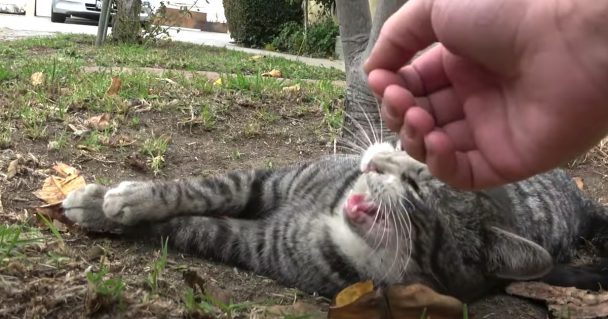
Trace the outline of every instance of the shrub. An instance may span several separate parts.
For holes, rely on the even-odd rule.
[[[301,1],[287,0],[223,0],[223,3],[228,26],[231,36],[236,42],[249,46],[261,46],[271,41],[281,30],[281,26],[288,22],[303,22],[303,13],[301,5]]]
[[[339,28],[331,17],[329,16],[308,27],[308,32],[305,34],[303,26],[297,23],[291,22],[284,24],[280,32],[272,41],[272,46],[276,49],[294,54],[326,57],[330,57],[334,55],[336,38],[339,34]]]

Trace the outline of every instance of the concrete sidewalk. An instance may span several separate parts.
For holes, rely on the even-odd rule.
[[[97,26],[95,21],[80,19],[68,19],[66,23],[52,23],[49,18],[43,17],[27,17],[22,15],[0,14],[0,41],[35,36],[49,36],[55,34],[86,34],[95,35],[97,31]],[[281,57],[294,61],[298,61],[309,65],[340,69],[344,71],[344,62],[340,60],[333,60],[303,57],[288,54],[255,49],[241,47],[234,44],[228,34],[220,33],[207,32],[191,29],[181,29],[179,32],[174,28],[168,31],[172,40],[218,47],[224,47],[228,49],[246,52],[251,54]]]

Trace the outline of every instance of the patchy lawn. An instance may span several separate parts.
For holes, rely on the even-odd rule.
[[[0,169],[6,173],[10,162],[20,163],[14,173],[7,173],[0,181],[3,212],[0,216],[0,317],[40,318],[123,313],[128,317],[177,317],[207,313],[230,316],[255,314],[263,319],[263,306],[290,304],[303,297],[310,304],[318,304],[317,299],[277,285],[273,281],[243,271],[170,252],[163,256],[160,241],[157,247],[142,246],[109,238],[87,236],[77,231],[67,231],[59,227],[57,236],[35,217],[33,207],[42,204],[31,192],[38,190],[55,162],[63,162],[78,168],[89,182],[113,184],[126,179],[170,178],[213,174],[230,169],[281,165],[330,153],[342,119],[342,89],[330,81],[345,78],[341,71],[312,67],[278,58],[255,58],[238,52],[178,43],[165,43],[150,47],[107,46],[96,52],[91,45],[93,38],[81,36],[54,37],[0,43]],[[183,276],[191,273],[204,280],[207,297],[189,287]],[[180,70],[218,71],[222,76],[216,81]],[[271,69],[279,69],[288,81],[260,76]],[[122,83],[115,95],[107,94],[114,75]],[[102,68],[107,64],[131,67],[129,72]],[[173,68],[165,71],[147,72],[136,67]],[[102,66],[94,71],[84,70],[83,66]],[[212,302],[215,297],[223,303]]]
[[[49,38],[36,38],[0,43],[0,223],[0,318],[67,318],[87,316],[95,317],[204,318],[267,318],[268,307],[277,312],[276,305],[291,305],[302,299],[307,307],[299,303],[289,311],[312,313],[326,310],[329,301],[278,285],[274,281],[244,271],[170,251],[165,251],[161,242],[156,246],[144,246],[110,237],[91,236],[37,219],[34,208],[42,203],[32,193],[40,188],[54,163],[63,162],[78,168],[89,183],[114,184],[127,179],[173,178],[213,174],[232,169],[282,165],[331,153],[342,121],[343,88],[331,82],[345,79],[342,71],[312,67],[279,58],[254,58],[243,53],[188,44],[167,42],[146,46],[105,46],[97,51],[92,45],[93,37],[72,35]],[[472,305],[471,310],[479,318],[545,318],[544,307],[517,298],[498,295]],[[570,173],[584,178],[584,188],[597,198],[604,199],[608,191],[604,186],[608,170],[603,159],[608,158],[602,145],[576,164]],[[260,76],[273,69],[281,70],[284,80]],[[191,71],[207,71],[221,73],[218,80]],[[109,89],[113,76],[120,80],[120,89]],[[201,293],[198,283],[203,284],[205,292]]]

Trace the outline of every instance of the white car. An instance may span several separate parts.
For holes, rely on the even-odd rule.
[[[102,0],[53,0],[51,10],[51,21],[54,22],[64,23],[67,18],[71,16],[95,20],[99,20],[100,14],[101,12]],[[140,15],[140,20],[145,21],[148,17],[152,10],[149,2],[145,1],[142,1],[142,9]],[[115,3],[111,0],[112,5],[111,12],[115,12]]]

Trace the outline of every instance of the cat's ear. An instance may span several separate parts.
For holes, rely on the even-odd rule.
[[[535,279],[543,276],[551,270],[553,263],[551,255],[541,246],[527,239],[497,227],[489,227],[487,234],[487,241],[486,261],[487,271],[491,274],[499,278],[517,280],[526,280]]]

